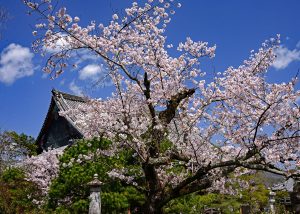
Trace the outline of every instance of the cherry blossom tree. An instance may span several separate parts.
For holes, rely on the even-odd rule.
[[[23,169],[24,169],[26,177],[26,180],[33,182],[37,187],[40,191],[41,196],[46,196],[49,190],[52,180],[57,177],[59,169],[59,156],[63,154],[63,152],[66,147],[59,147],[61,148],[53,149],[48,151],[44,151],[43,153],[36,156],[33,156],[24,160],[19,166]],[[44,203],[44,198],[40,197],[40,201],[35,200],[34,203],[40,205]]]
[[[258,52],[251,52],[249,59],[237,68],[231,67],[216,76],[213,81],[208,82],[200,68],[202,58],[215,56],[216,46],[209,46],[208,42],[194,41],[190,38],[176,46],[179,53],[171,55],[168,50],[173,44],[167,45],[167,38],[165,30],[176,10],[181,4],[172,0],[150,0],[142,6],[134,2],[130,8],[125,9],[125,16],[121,18],[118,14],[114,14],[110,23],[106,25],[92,21],[87,27],[80,26],[80,18],[69,15],[64,7],[55,12],[49,0],[36,1],[24,0],[32,12],[45,20],[36,25],[37,30],[32,33],[38,37],[33,44],[34,49],[47,57],[47,62],[43,70],[56,78],[73,65],[74,52],[86,50],[98,57],[106,65],[106,69],[115,87],[113,95],[105,100],[91,99],[88,105],[63,113],[73,115],[77,125],[81,127],[86,138],[100,136],[114,141],[111,155],[117,155],[119,150],[128,149],[134,151],[133,157],[141,170],[132,172],[128,169],[115,169],[108,174],[113,178],[125,180],[141,188],[146,198],[144,213],[161,213],[163,206],[175,198],[198,191],[227,191],[225,183],[233,182],[234,177],[252,170],[261,170],[287,176],[297,176],[297,165],[299,161],[299,105],[297,101],[300,92],[295,89],[296,77],[287,83],[267,83],[266,74],[276,57],[274,51],[279,43],[279,36],[264,42]]]

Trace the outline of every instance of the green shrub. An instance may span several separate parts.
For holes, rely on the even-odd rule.
[[[122,213],[127,211],[128,209],[140,206],[144,200],[143,195],[135,188],[119,181],[114,180],[108,177],[107,172],[109,172],[115,168],[129,167],[134,168],[140,166],[135,166],[131,161],[132,152],[129,150],[125,150],[116,157],[111,157],[96,154],[97,150],[106,151],[110,146],[112,142],[101,139],[95,139],[88,141],[82,140],[75,143],[70,147],[66,149],[63,155],[60,159],[60,171],[58,176],[52,183],[49,193],[49,198],[47,206],[49,212],[62,213],[87,213],[89,203],[88,199],[89,193],[89,188],[87,184],[89,182],[93,179],[93,175],[97,173],[99,175],[99,179],[103,182],[101,196],[103,213]],[[83,155],[87,155],[90,154],[91,160],[86,160],[82,157],[80,162],[76,161]],[[69,165],[71,160],[72,166]]]
[[[9,214],[20,214],[18,213],[26,214],[43,213],[42,209],[36,203],[41,197],[37,188],[35,184],[31,182],[25,180],[25,175],[22,169],[18,168],[7,168],[3,173],[0,178],[0,213]]]

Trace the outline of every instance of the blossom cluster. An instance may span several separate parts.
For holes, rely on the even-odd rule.
[[[28,180],[35,183],[40,190],[42,194],[43,195],[47,195],[51,182],[58,175],[59,167],[59,156],[63,154],[63,152],[66,147],[59,147],[61,148],[54,149],[48,150],[50,151],[45,151],[41,154],[37,156],[33,156],[24,160],[21,166],[25,168],[26,176]]]

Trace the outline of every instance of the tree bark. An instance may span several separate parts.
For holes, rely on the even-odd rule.
[[[145,214],[162,214],[163,212],[163,211],[162,207],[161,207],[159,202],[161,201],[159,197],[156,195],[150,195],[152,196],[148,196],[147,200],[143,207],[142,213]]]

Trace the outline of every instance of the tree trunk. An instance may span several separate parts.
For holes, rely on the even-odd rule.
[[[143,212],[141,213],[146,214],[161,214],[163,213],[162,208],[160,205],[160,200],[154,195],[149,197],[148,198],[146,202],[143,207]]]

